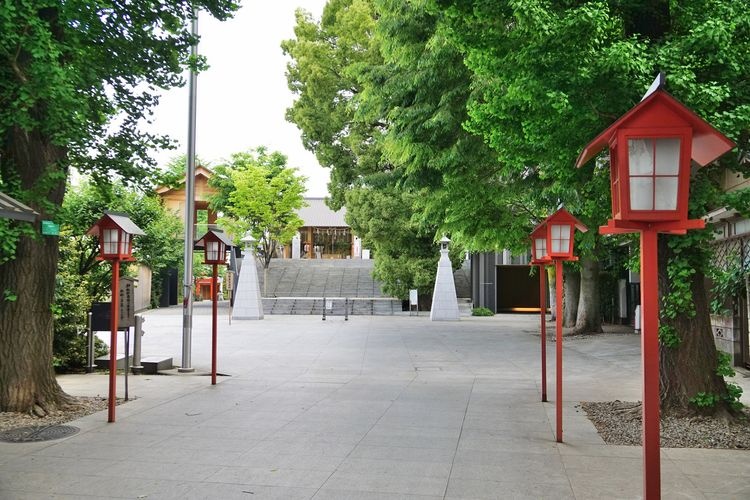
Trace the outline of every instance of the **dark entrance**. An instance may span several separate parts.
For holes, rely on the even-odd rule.
[[[530,266],[518,265],[497,266],[497,280],[496,284],[497,296],[497,312],[539,312],[539,279],[538,272],[532,275]]]

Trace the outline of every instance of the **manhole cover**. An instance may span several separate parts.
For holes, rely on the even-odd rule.
[[[53,426],[36,426],[13,429],[0,433],[0,441],[5,442],[17,443],[46,441],[64,438],[76,434],[80,428],[64,425],[55,425]]]

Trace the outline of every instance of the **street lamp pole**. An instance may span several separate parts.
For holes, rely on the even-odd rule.
[[[188,118],[187,159],[185,185],[185,233],[184,256],[183,289],[183,328],[181,365],[178,371],[183,372],[190,372],[195,371],[191,364],[192,325],[193,302],[192,298],[193,276],[193,247],[194,243],[195,171],[196,108],[197,102],[197,75],[195,70],[191,68],[189,80],[189,101]],[[191,29],[191,33],[195,38],[198,34],[198,11],[194,9]],[[198,54],[196,41],[191,47],[191,57],[195,58]]]

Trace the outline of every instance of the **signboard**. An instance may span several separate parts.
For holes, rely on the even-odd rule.
[[[225,276],[224,277],[224,285],[227,292],[233,290],[234,288],[234,272],[230,271],[226,272]]]
[[[418,290],[416,289],[410,289],[409,292],[409,301],[410,305],[417,305],[418,303]]]
[[[135,312],[134,289],[136,285],[136,279],[128,277],[120,278],[119,287],[119,311],[118,328],[122,328],[135,326]]]
[[[92,331],[111,331],[110,319],[111,303],[109,302],[93,302],[91,309],[92,316],[91,319],[91,327]]]
[[[59,236],[60,225],[52,221],[48,220],[43,220],[41,223],[41,231],[42,235],[51,236]]]

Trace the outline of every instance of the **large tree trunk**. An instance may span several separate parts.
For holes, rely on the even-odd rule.
[[[567,328],[575,326],[578,311],[581,282],[581,276],[578,270],[572,265],[563,266],[564,271],[563,292],[564,296],[563,305],[563,326]]]
[[[599,287],[599,275],[600,267],[597,259],[590,257],[581,257],[580,262],[580,297],[578,302],[578,306],[576,322],[573,333],[598,333],[602,331],[601,324],[601,309]]]
[[[56,381],[52,363],[53,318],[51,307],[54,299],[55,279],[58,255],[58,241],[56,237],[40,236],[40,223],[35,222],[35,236],[22,236],[17,244],[16,258],[0,266],[0,291],[7,291],[16,296],[16,300],[0,300],[0,411],[33,412],[40,415],[72,400],[61,389]],[[10,131],[2,147],[2,172],[4,180],[19,179],[22,190],[34,193],[25,201],[45,218],[51,218],[48,209],[61,206],[65,187],[66,173],[60,164],[65,155],[64,150],[51,144],[41,134],[16,129]]]
[[[710,323],[710,316],[703,272],[698,271],[691,277],[691,291],[696,313],[693,318],[683,314],[672,320],[661,318],[660,323],[674,326],[680,341],[678,346],[670,347],[660,344],[660,392],[662,413],[676,415],[695,414],[699,409],[688,401],[699,393],[726,395],[727,391],[724,378],[716,374],[718,358]],[[660,297],[669,291],[669,284],[667,276],[667,262],[671,254],[666,242],[666,237],[659,236],[659,277]],[[717,413],[729,416],[732,412],[728,405],[722,401],[712,408],[700,410],[703,413]]]

